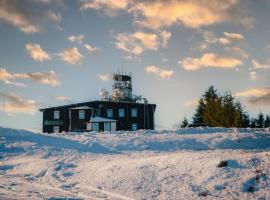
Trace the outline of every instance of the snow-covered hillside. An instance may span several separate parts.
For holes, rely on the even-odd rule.
[[[270,199],[270,135],[269,130],[205,129],[184,129],[176,131],[142,131],[132,132],[96,133],[39,134],[21,130],[14,130],[0,127],[0,199],[81,199],[250,199]]]

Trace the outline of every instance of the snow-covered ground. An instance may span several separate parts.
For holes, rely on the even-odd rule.
[[[95,133],[39,134],[27,131],[0,128],[0,199],[48,199],[52,200],[61,199],[130,199],[247,199],[259,199],[263,200],[270,199],[270,135],[269,130],[231,129],[184,129],[176,131],[143,131],[131,132]],[[222,161],[227,161],[227,166],[218,166]]]

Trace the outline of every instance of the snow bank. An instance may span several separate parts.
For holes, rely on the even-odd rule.
[[[245,129],[203,128],[174,130],[125,132],[127,131],[108,133],[90,133],[40,134],[22,130],[0,128],[0,198],[13,199],[64,199],[68,198],[73,199],[200,199],[204,198],[211,199],[270,199],[270,135],[268,129]],[[217,167],[221,161],[227,161],[227,167]]]

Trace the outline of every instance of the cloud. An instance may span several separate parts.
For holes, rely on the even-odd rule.
[[[24,87],[25,85],[25,84],[17,82],[11,81],[14,80],[15,77],[5,69],[4,68],[0,68],[0,81],[4,82],[6,84],[18,86]]]
[[[245,51],[239,47],[230,47],[225,49],[228,51],[232,51],[239,55],[240,55],[245,58],[248,58],[249,56],[249,54]]]
[[[270,92],[270,88],[250,88],[252,89],[248,89],[242,92],[235,93],[235,96],[240,97],[261,97],[269,94]]]
[[[174,74],[173,70],[167,70],[159,69],[161,68],[153,65],[151,66],[149,66],[145,68],[145,71],[148,73],[152,73],[158,76],[163,79],[168,78],[169,78]]]
[[[202,57],[198,58],[194,58],[188,57],[183,59],[178,62],[185,70],[194,71],[198,70],[205,67],[220,68],[234,68],[242,64],[242,61],[238,59],[231,57],[225,57],[212,53],[205,53]]]
[[[48,10],[47,13],[48,19],[49,17],[52,21],[56,22],[60,22],[62,18],[61,14],[60,13],[56,13],[51,10]]]
[[[268,94],[258,97],[254,97],[250,98],[248,102],[251,104],[258,105],[269,105],[270,107],[270,91]]]
[[[230,44],[231,42],[228,38],[222,37],[215,37],[214,33],[207,31],[206,30],[203,34],[204,39],[206,43],[215,44],[217,43],[225,45]]]
[[[170,37],[171,37],[171,33],[167,32],[168,31],[163,31],[160,36],[156,34],[153,33],[137,32],[131,34],[125,33],[118,34],[116,37],[116,41],[115,45],[117,48],[122,50],[131,54],[138,55],[142,54],[144,51],[149,49],[152,50],[157,50],[161,43],[162,42],[164,47],[167,46],[167,43]]]
[[[231,40],[242,40],[246,38],[241,34],[237,33],[232,33],[224,32],[223,34],[228,38]]]
[[[56,100],[68,103],[72,103],[71,98],[66,96],[56,96],[55,98]]]
[[[109,74],[100,74],[99,73],[98,78],[103,81],[107,81],[111,79],[111,75]]]
[[[224,22],[231,22],[244,25],[244,26],[251,27],[253,24],[253,19],[247,15],[246,11],[240,3],[240,0],[224,0],[220,1],[212,0],[187,0],[183,1],[173,0],[156,0],[154,1],[149,1],[139,2],[133,5],[129,10],[130,13],[134,14],[135,18],[135,23],[141,26],[157,30],[165,27],[169,27],[175,24],[182,24],[187,27],[192,28],[199,28],[199,27],[212,25]]]
[[[0,80],[4,82],[6,84],[10,84],[18,86],[25,86],[25,84],[17,82],[14,82],[12,81],[19,78],[24,79],[30,79],[35,82],[44,84],[52,86],[57,86],[61,84],[61,83],[58,77],[54,71],[44,72],[25,73],[11,73],[6,70],[7,69],[1,68],[0,69]]]
[[[81,64],[83,56],[79,51],[76,46],[71,48],[66,49],[62,52],[57,54],[61,59],[62,60],[65,62],[69,63],[70,64]]]
[[[81,4],[81,9],[86,10],[88,9],[105,11],[106,14],[110,16],[115,16],[120,10],[126,11],[134,16],[134,23],[142,27],[149,28],[155,30],[160,30],[166,27],[169,27],[176,24],[182,24],[187,27],[192,28],[200,28],[198,27],[213,25],[224,22],[230,22],[242,25],[251,29],[254,23],[254,19],[247,14],[247,9],[243,5],[243,1],[237,0],[223,0],[219,1],[213,0],[160,0],[146,1],[124,0],[84,0]]]
[[[164,48],[167,47],[169,39],[171,38],[171,33],[167,31],[162,31],[160,35],[162,39],[162,45]]]
[[[222,37],[215,37],[215,36],[212,32],[206,31],[203,34],[204,39],[206,43],[214,44],[218,44],[227,45],[233,43],[235,41],[244,40],[245,38],[242,34],[236,33],[230,33],[226,32],[222,33],[225,35]]]
[[[21,31],[28,34],[31,33],[36,33],[41,31],[41,25],[45,22],[52,21],[57,23],[61,21],[61,13],[55,13],[50,7],[56,8],[60,5],[55,1],[47,3],[43,1],[23,0],[25,1],[15,0],[0,0],[0,20],[2,20],[9,24],[10,24],[16,27]]]
[[[101,49],[97,47],[94,47],[88,44],[85,44],[84,46],[88,51],[90,54],[90,55],[94,54],[99,55],[101,51]]]
[[[10,24],[19,28],[22,32],[29,33],[35,33],[40,31],[39,25],[33,24],[31,17],[28,17],[28,13],[26,12],[21,8],[17,5],[16,1],[8,0],[3,0],[1,1],[0,2],[0,19],[5,21]]]
[[[58,77],[54,71],[51,71],[47,72],[42,72],[26,73],[14,74],[14,77],[18,78],[29,79],[33,80],[35,82],[45,84],[53,87],[58,86],[61,84],[61,83]]]
[[[253,71],[249,73],[250,79],[252,80],[256,80],[257,79],[257,75],[255,71]]]
[[[29,43],[25,45],[25,47],[29,54],[32,58],[33,59],[36,61],[40,61],[41,62],[46,60],[50,60],[51,58],[49,54],[45,51],[43,50],[39,44],[31,43]]]
[[[198,100],[189,100],[191,101],[188,101],[183,105],[187,107],[193,106],[197,106],[198,104]]]
[[[270,105],[270,87],[265,87],[267,88],[253,88],[245,90],[246,91],[236,93],[235,96],[240,97],[247,97],[248,99],[248,103],[255,105]]]
[[[11,75],[6,69],[2,68],[0,68],[0,80],[4,82],[9,80],[12,79],[13,79],[12,73]]]
[[[129,2],[132,2],[129,0],[83,0],[81,4],[81,9],[90,9],[99,10],[103,9],[108,10],[113,10],[117,11],[118,10],[122,10],[127,8]]]
[[[252,60],[253,68],[256,69],[269,69],[270,68],[270,64],[264,64],[260,63],[255,60]]]
[[[72,35],[68,37],[68,40],[72,42],[79,43],[77,44],[82,44],[85,37],[83,34],[82,34],[75,36],[76,35]]]
[[[1,92],[0,93],[0,101],[2,101],[0,108],[0,110],[9,114],[22,113],[31,114],[35,113],[37,108],[37,104],[35,101],[31,100],[25,100],[15,94],[9,94]]]

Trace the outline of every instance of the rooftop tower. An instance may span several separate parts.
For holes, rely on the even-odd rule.
[[[134,101],[132,93],[132,74],[130,73],[129,75],[117,73],[118,74],[113,74],[113,78],[112,93],[112,100],[115,101]]]

